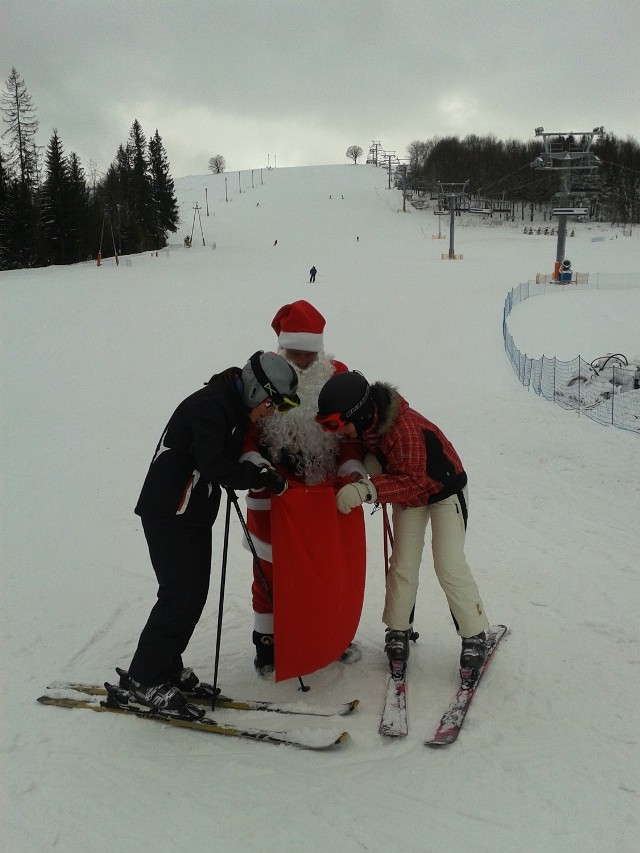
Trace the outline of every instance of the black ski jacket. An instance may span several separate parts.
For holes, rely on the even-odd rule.
[[[135,509],[137,515],[177,520],[181,523],[208,527],[214,523],[220,503],[221,486],[244,490],[264,486],[264,475],[260,481],[260,467],[249,461],[239,461],[245,434],[250,422],[242,397],[241,369],[232,367],[220,374],[214,375],[206,386],[187,397],[177,408],[171,417],[159,441]]]

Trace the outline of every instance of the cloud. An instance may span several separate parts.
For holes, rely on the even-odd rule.
[[[84,0],[66,0],[46,6],[37,0],[4,0],[0,47],[5,81],[14,64],[24,79],[38,111],[43,146],[56,126],[67,150],[75,150],[85,164],[90,157],[106,169],[137,117],[149,137],[157,128],[164,140],[174,176],[202,172],[212,153],[223,153],[231,169],[265,166],[267,153],[276,154],[283,166],[342,162],[347,145],[358,144],[366,150],[373,138],[402,157],[410,141],[440,135],[493,134],[500,138],[530,139],[536,125],[588,129],[601,124],[618,135],[640,137],[640,113],[631,109],[622,94],[640,77],[637,46],[640,30],[636,0],[590,0],[588,11],[560,21],[557,2],[514,3],[509,0],[408,0],[395,7],[384,0],[216,0],[210,3],[185,0],[181,3],[113,0],[99,9]]]

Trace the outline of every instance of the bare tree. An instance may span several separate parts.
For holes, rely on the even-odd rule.
[[[99,170],[98,163],[92,159],[88,159],[88,166],[87,170],[89,178],[92,197],[95,197],[96,191],[96,186],[98,181],[99,175]]]
[[[359,146],[355,145],[351,145],[346,152],[347,157],[353,160],[354,164],[357,164],[357,160],[363,153],[363,149]]]
[[[221,173],[225,170],[226,166],[225,158],[222,155],[218,154],[210,158],[208,162],[208,167],[211,172],[215,174]]]
[[[38,122],[35,116],[35,108],[24,81],[13,66],[10,77],[6,82],[2,97],[3,122],[8,126],[1,137],[9,136],[7,163],[8,170],[16,173],[23,187],[33,188],[37,182],[38,170],[38,157],[35,137],[38,130]]]

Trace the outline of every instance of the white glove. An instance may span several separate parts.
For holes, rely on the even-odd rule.
[[[348,514],[351,510],[360,506],[363,502],[374,503],[377,498],[377,492],[373,483],[369,480],[365,481],[359,481],[345,485],[337,493],[336,498],[338,510],[344,514]]]

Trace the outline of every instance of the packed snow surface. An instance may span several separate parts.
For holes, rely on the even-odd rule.
[[[0,273],[2,340],[2,847],[7,853],[208,850],[328,853],[332,851],[591,853],[637,851],[640,825],[640,638],[637,625],[640,606],[640,440],[637,434],[600,425],[537,397],[520,385],[502,349],[503,300],[512,286],[554,269],[555,238],[523,235],[522,224],[461,219],[455,225],[456,262],[440,259],[448,249],[448,223],[407,206],[379,168],[350,165],[191,176],[176,181],[183,224],[167,249],[112,261]],[[368,576],[360,627],[361,661],[349,667],[336,663],[305,678],[312,691],[299,694],[297,681],[263,682],[253,671],[250,559],[233,518],[220,659],[220,684],[233,697],[334,704],[358,697],[361,705],[349,718],[317,719],[219,710],[216,718],[261,728],[349,729],[349,743],[322,754],[201,734],[110,715],[43,707],[34,701],[53,680],[103,682],[128,663],[157,590],[134,504],[158,438],[174,406],[221,368],[243,364],[257,348],[276,348],[270,321],[280,306],[303,297],[326,315],[325,349],[372,380],[388,380],[454,441],[469,474],[471,503],[467,550],[490,620],[510,627],[483,681],[456,745],[436,753],[423,747],[456,688],[459,643],[425,548],[408,685],[409,737],[387,741],[377,733],[386,677],[381,617],[384,583],[381,513],[367,514]],[[568,358],[615,352],[638,356],[638,288],[543,296],[514,307],[509,326],[522,351]],[[640,241],[611,227],[578,223],[566,249],[576,271],[640,274]],[[185,658],[205,680],[212,680],[224,517],[223,512],[214,529],[214,558],[210,599]],[[318,267],[317,282],[308,284],[310,266]],[[192,249],[181,244],[193,232]]]

